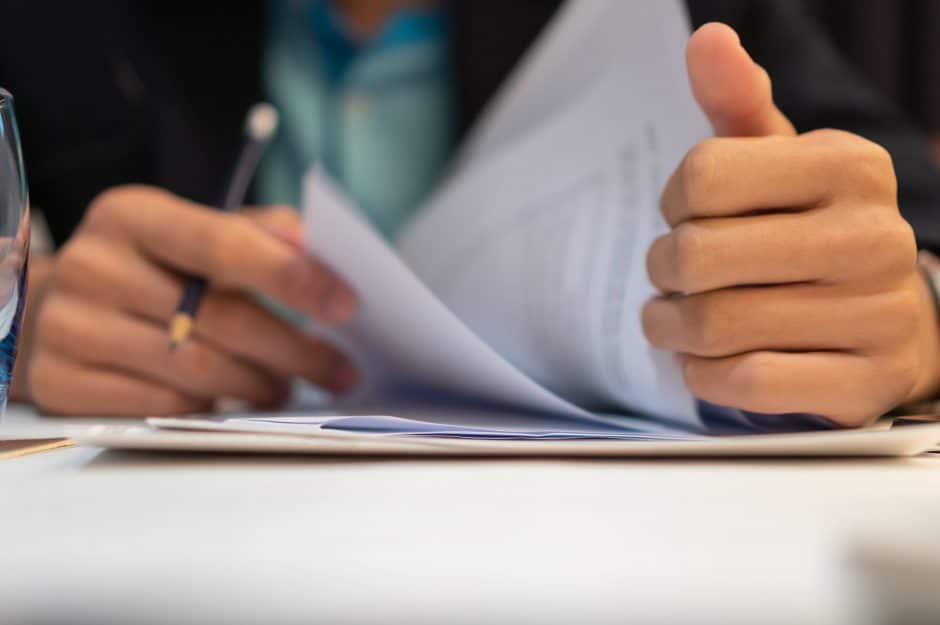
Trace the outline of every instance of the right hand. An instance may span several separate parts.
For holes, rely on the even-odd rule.
[[[353,293],[325,265],[303,252],[298,216],[289,208],[273,208],[251,214],[222,214],[150,186],[124,186],[105,191],[92,203],[82,224],[56,258],[47,291],[39,305],[36,335],[27,369],[32,398],[42,410],[55,413],[99,415],[173,415],[210,410],[219,397],[242,399],[260,407],[276,405],[287,398],[290,378],[298,376],[338,394],[355,385],[356,371],[342,353],[270,313],[249,293],[258,292],[327,323],[340,324],[351,318],[358,304]],[[179,302],[186,274],[204,275],[209,284],[190,339],[170,354],[166,327]]]

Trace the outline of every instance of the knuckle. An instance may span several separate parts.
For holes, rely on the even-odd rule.
[[[206,241],[206,261],[208,274],[213,276],[217,283],[229,283],[233,270],[251,249],[250,231],[253,227],[248,219],[242,215],[224,215],[224,227],[216,228],[218,224],[214,222],[204,222],[200,239]]]
[[[772,397],[773,387],[773,382],[775,375],[775,365],[771,357],[763,352],[755,352],[742,357],[730,373],[729,380],[736,392],[743,402],[753,402],[760,398]]]
[[[669,279],[672,273],[671,264],[673,260],[671,251],[672,247],[672,232],[658,237],[650,246],[646,255],[646,269],[649,280],[659,291],[668,292],[675,286],[669,283]]]
[[[851,394],[855,398],[867,398],[863,401],[845,402],[845,408],[824,416],[844,427],[860,427],[868,424],[895,407],[907,398],[916,384],[920,364],[917,349],[894,352],[890,355],[871,359],[869,363],[871,368],[869,376],[863,376],[855,381]]]
[[[918,350],[912,349],[903,351],[891,360],[887,368],[886,375],[896,389],[888,410],[900,399],[906,397],[913,388],[917,380],[920,366]]]
[[[712,397],[713,390],[710,383],[710,377],[708,374],[708,362],[695,358],[684,357],[682,360],[682,376],[686,386],[690,393],[696,397],[703,399],[708,400]]]
[[[276,204],[266,207],[261,213],[262,217],[271,221],[276,225],[295,225],[300,223],[301,219],[298,211],[289,205],[283,204]]]
[[[914,232],[911,226],[897,214],[887,214],[883,213],[873,216],[867,229],[867,236],[861,236],[857,253],[864,254],[868,261],[869,275],[877,273],[895,276],[907,275],[915,269],[917,260],[917,249]]]
[[[896,200],[897,185],[893,162],[889,152],[881,146],[861,138],[852,155],[852,161],[853,185],[860,190],[864,190],[873,197],[888,199],[893,205]]]
[[[866,139],[861,139],[864,146],[864,154],[862,158],[873,166],[884,172],[894,172],[894,168],[893,159],[889,151],[882,145]]]
[[[38,407],[44,411],[56,411],[61,407],[57,405],[60,394],[59,387],[61,376],[57,375],[51,358],[45,351],[40,349],[31,360],[28,372],[28,385],[34,400]]]
[[[214,232],[208,227],[203,227],[201,232],[196,232],[200,240],[205,241],[204,253],[205,257],[206,273],[216,284],[225,284],[227,273],[235,257],[237,246],[232,236],[228,231]]]
[[[832,257],[842,272],[849,275],[862,274],[869,280],[878,277],[908,275],[917,265],[917,247],[913,228],[896,211],[886,211],[880,206],[854,207],[842,228],[830,229],[827,238],[834,253]]]
[[[888,150],[879,144],[850,132],[831,128],[818,130],[808,133],[826,153],[831,174],[849,181],[851,190],[860,195],[896,200],[896,182],[892,158]]]
[[[882,243],[888,256],[888,269],[891,273],[904,274],[914,270],[917,260],[917,246],[914,231],[910,224],[896,215],[884,229]]]
[[[686,297],[680,303],[680,312],[688,346],[697,354],[703,356],[714,356],[719,355],[722,349],[727,343],[727,330],[721,315],[710,299],[700,296],[693,299]]]
[[[839,129],[826,127],[807,132],[805,136],[813,138],[816,141],[825,145],[838,146],[845,145],[860,137],[847,131]]]
[[[682,191],[690,207],[695,206],[706,200],[710,197],[717,182],[717,174],[719,166],[721,140],[716,138],[708,138],[698,143],[687,153],[680,166],[681,170]]]
[[[644,335],[649,342],[655,345],[660,343],[658,331],[659,325],[657,319],[655,303],[651,300],[645,302],[641,310],[641,325]]]
[[[196,405],[194,401],[181,393],[170,388],[164,387],[160,387],[152,390],[145,395],[141,399],[144,414],[157,416],[168,415],[177,415],[189,413],[195,409]]]
[[[900,289],[894,295],[894,300],[891,309],[891,325],[899,329],[907,336],[915,336],[920,325],[922,312],[919,293],[914,289]],[[920,275],[916,275],[914,279],[921,280]]]
[[[289,252],[284,252],[272,257],[268,268],[270,281],[279,292],[284,293],[303,291],[313,292],[324,288],[327,283],[323,275],[312,270],[300,257]]]
[[[672,270],[675,286],[682,292],[689,292],[694,290],[705,270],[704,245],[702,233],[700,229],[692,223],[686,222],[674,228],[672,235]]]
[[[196,388],[203,388],[211,386],[220,380],[225,380],[227,372],[220,358],[209,349],[197,343],[190,343],[185,353],[185,364],[183,368],[186,373],[186,382]]]
[[[236,340],[240,337],[248,336],[257,331],[261,324],[256,311],[253,306],[240,297],[232,297],[216,308],[220,311],[219,322],[220,327],[225,335]]]
[[[39,312],[37,320],[37,329],[36,336],[37,342],[42,343],[51,338],[69,339],[72,335],[73,325],[73,316],[69,313],[68,308],[58,296],[49,296]]]
[[[282,204],[276,204],[260,207],[255,207],[244,209],[239,213],[251,222],[262,226],[266,226],[276,228],[281,228],[297,226],[300,222],[300,217],[297,211],[288,205]]]
[[[828,159],[835,162],[844,167],[847,160],[862,153],[864,144],[869,143],[866,139],[848,131],[834,128],[822,128],[808,132],[803,136],[812,142],[816,148],[823,150]]]
[[[259,247],[258,227],[247,218],[241,215],[227,216],[226,228],[212,234],[207,233],[206,240],[210,242],[207,254],[208,271],[216,283],[225,286],[234,286],[240,279],[244,281],[246,276],[236,276],[239,267],[246,267],[246,256],[252,256],[252,262],[263,274],[266,285],[283,290],[299,272],[300,268],[296,260],[296,256],[287,250],[280,254],[273,248]]]
[[[895,394],[881,412],[884,412],[891,409],[908,397],[914,388],[918,380],[918,374],[920,370],[921,364],[918,352],[912,349],[904,352],[897,358],[889,374],[896,384]]]
[[[63,248],[59,253],[54,267],[52,284],[63,289],[73,291],[80,291],[100,274],[102,269],[100,255],[94,242],[90,241],[87,237],[77,236],[67,244]]]
[[[91,228],[110,225],[123,220],[124,216],[128,210],[133,210],[143,194],[158,192],[156,189],[143,185],[130,184],[112,187],[101,192],[93,198],[89,205],[83,222],[84,226]]]
[[[841,412],[825,415],[820,415],[827,418],[832,422],[839,426],[847,428],[858,428],[868,425],[880,416],[881,409],[872,409],[867,406],[860,406],[858,407],[850,407]]]

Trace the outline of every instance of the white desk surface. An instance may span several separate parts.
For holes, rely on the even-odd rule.
[[[561,461],[341,459],[134,455],[74,448],[0,462],[0,623],[408,623],[710,623],[815,624],[873,622],[871,603],[851,558],[854,547],[872,537],[940,532],[940,456],[897,460],[788,461]],[[52,434],[64,421],[39,420],[14,407],[0,433]]]

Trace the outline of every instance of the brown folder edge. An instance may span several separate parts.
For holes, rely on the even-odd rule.
[[[13,440],[0,440],[0,460],[10,459],[52,450],[70,447],[74,445],[73,440],[66,438],[55,438],[51,439]]]

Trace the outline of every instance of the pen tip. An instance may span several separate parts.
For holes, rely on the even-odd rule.
[[[193,326],[193,317],[185,313],[179,313],[173,317],[170,326],[170,332],[169,347],[170,353],[174,351],[188,338]]]

